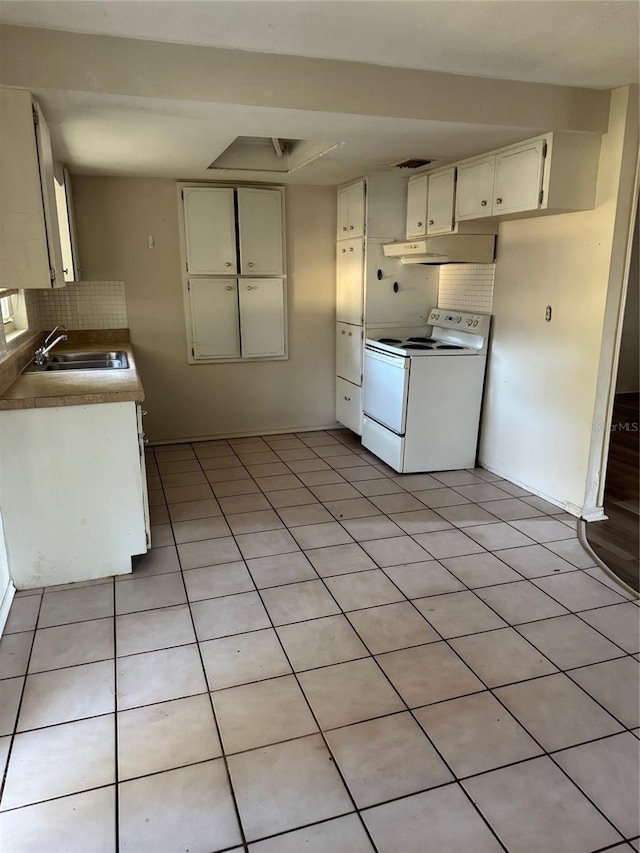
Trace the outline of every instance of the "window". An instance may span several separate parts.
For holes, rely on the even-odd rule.
[[[0,307],[5,341],[9,342],[28,329],[28,321],[23,291],[15,290],[11,291],[0,291]]]

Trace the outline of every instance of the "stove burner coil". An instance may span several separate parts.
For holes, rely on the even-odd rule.
[[[429,344],[436,343],[435,339],[427,337],[410,337],[406,340],[413,343],[425,343]]]
[[[379,343],[388,344],[399,344],[401,343],[400,339],[388,338],[382,338],[378,340]]]

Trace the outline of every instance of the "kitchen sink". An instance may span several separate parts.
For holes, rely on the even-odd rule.
[[[26,373],[39,372],[108,369],[125,369],[129,367],[129,363],[127,353],[123,351],[111,351],[101,352],[91,351],[89,352],[57,353],[47,360],[45,364],[41,366],[32,363],[26,368]]]

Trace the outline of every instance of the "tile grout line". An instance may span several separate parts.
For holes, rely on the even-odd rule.
[[[248,853],[248,845],[244,828],[241,817],[236,793],[230,771],[228,759],[224,747],[220,725],[209,686],[207,672],[205,665],[197,629],[188,594],[179,553],[176,548],[177,557],[180,568],[180,573],[194,637],[204,683],[207,688],[207,695],[220,747],[221,757],[224,763],[227,782],[232,800],[241,842],[242,849]]]
[[[16,737],[18,733],[17,729],[26,690],[30,664],[36,637],[36,632],[44,598],[44,592],[41,596],[30,645],[20,697],[12,732],[10,736],[10,742],[5,765],[0,783],[0,808],[2,807],[8,774]]]
[[[113,663],[114,685],[114,754],[115,786],[114,796],[115,798],[115,853],[119,853],[120,849],[120,791],[119,768],[119,729],[118,686],[118,653],[116,594],[116,583],[114,578],[112,591],[113,611]]]
[[[345,618],[360,639],[364,646],[369,652],[371,660],[375,663],[377,670],[387,682],[413,720],[419,725],[410,708],[376,658],[371,652],[370,648],[361,636],[354,625],[349,620],[339,602],[335,597],[330,589],[327,585],[324,577],[320,576],[320,579],[326,591],[334,601],[339,610],[341,615]],[[435,745],[421,726],[420,729],[453,778],[453,784],[457,785],[464,793],[470,803],[495,838],[505,852],[506,848],[502,843],[498,835],[493,829],[486,818],[475,804],[465,789],[460,784],[455,773]],[[300,690],[318,727],[327,748],[333,756],[333,752],[308,698],[298,678],[298,674],[294,669],[271,616],[265,605],[258,589],[258,594],[269,619],[275,632],[282,649],[288,661]],[[359,815],[360,810],[341,771],[336,757],[334,755],[334,763]],[[365,823],[361,817],[361,821],[372,843],[373,839],[370,835]],[[402,591],[398,589],[399,593],[407,600]],[[373,562],[377,565],[375,560],[371,558]],[[413,794],[422,793],[419,791]],[[340,521],[336,519],[339,525]],[[380,570],[379,566],[376,567]]]
[[[291,670],[292,675],[312,717],[324,744],[329,754],[333,755],[329,747],[327,740],[309,700],[300,683],[298,676],[293,667],[291,661],[269,612],[265,605],[260,591],[256,586],[256,592],[280,647]],[[374,842],[365,823],[359,815],[358,807],[347,783],[335,759],[333,759],[333,763],[348,796],[352,803],[354,810],[358,815],[359,819],[364,831],[370,842],[374,851],[377,851],[377,847]],[[233,538],[237,548],[241,552],[237,543],[235,535],[232,533]],[[215,703],[213,701],[213,691],[210,692],[212,707]],[[221,735],[220,740],[223,751],[226,753]],[[296,829],[300,827],[291,827],[289,831]],[[254,839],[251,843],[256,843],[258,839]],[[315,736],[315,732],[313,735],[307,735],[303,737]],[[197,642],[199,643],[199,639],[196,632]],[[338,817],[341,815],[335,815],[332,817]],[[276,832],[276,836],[282,834]],[[257,747],[257,749],[266,747]],[[324,818],[327,820],[332,818]]]

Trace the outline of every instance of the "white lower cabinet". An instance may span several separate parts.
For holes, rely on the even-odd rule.
[[[0,412],[0,497],[9,567],[15,587],[23,589],[96,579],[131,572],[131,557],[146,552],[148,524],[144,480],[144,454],[141,450],[139,419],[135,401],[13,410]]]
[[[360,386],[362,379],[363,357],[363,327],[338,322],[336,333],[336,375]]]
[[[269,278],[259,279],[242,279],[239,283],[239,313],[240,319],[241,353],[244,358],[272,357],[283,356],[285,352],[285,322],[284,299],[284,279]]]
[[[338,377],[336,381],[336,417],[339,422],[357,434],[361,435],[362,429],[362,388],[348,381]]]

